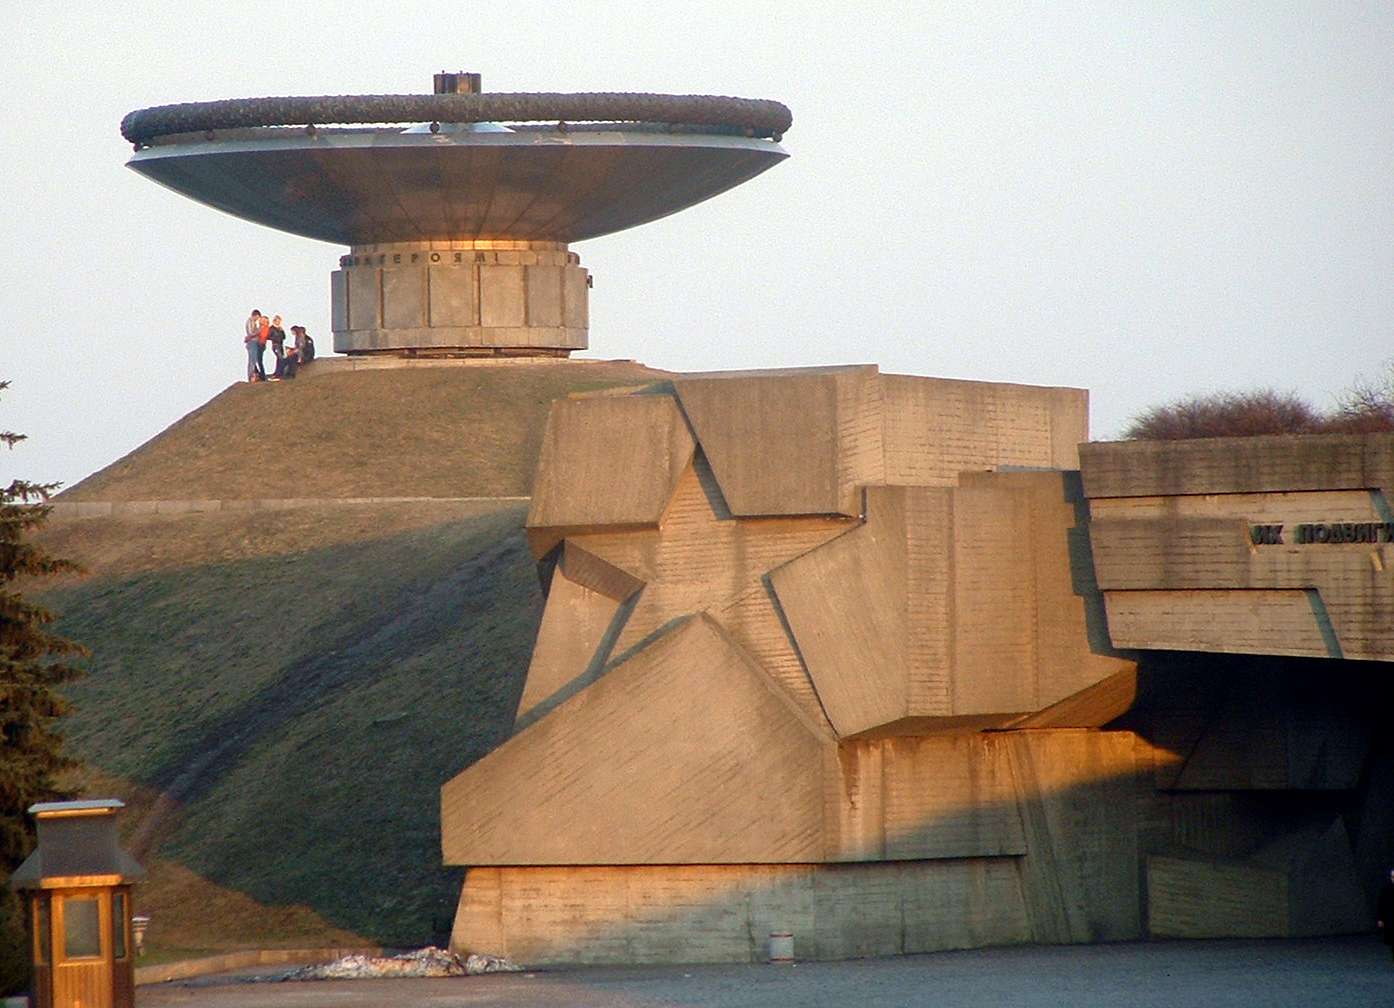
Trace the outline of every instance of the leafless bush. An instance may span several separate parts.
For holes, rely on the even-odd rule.
[[[1387,361],[1373,377],[1360,377],[1338,397],[1330,413],[1322,413],[1291,392],[1283,393],[1268,389],[1245,392],[1220,392],[1193,396],[1152,408],[1134,418],[1121,434],[1124,440],[1169,440],[1214,437],[1252,436],[1270,434],[1337,433],[1364,433],[1394,431],[1394,360]]]
[[[1390,360],[1371,378],[1361,377],[1338,398],[1336,408],[1328,418],[1325,429],[1333,432],[1362,433],[1394,430],[1394,360]]]
[[[1221,392],[1195,396],[1152,408],[1133,419],[1121,436],[1127,440],[1161,440],[1282,434],[1313,433],[1324,429],[1325,417],[1292,392],[1283,393],[1266,389],[1246,392]]]

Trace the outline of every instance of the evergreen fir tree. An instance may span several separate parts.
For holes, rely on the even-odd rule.
[[[0,996],[24,981],[15,970],[27,962],[22,931],[17,932],[17,906],[8,893],[8,877],[33,848],[33,827],[25,811],[33,803],[71,796],[57,784],[56,775],[74,762],[62,753],[56,724],[69,707],[56,689],[83,674],[67,660],[86,654],[85,648],[48,630],[57,614],[22,597],[20,585],[30,579],[80,570],[74,563],[53,556],[30,540],[31,534],[43,525],[51,509],[46,502],[57,484],[35,484],[16,479],[0,490]],[[0,442],[11,448],[25,436],[0,430]],[[0,391],[9,385],[0,381]]]

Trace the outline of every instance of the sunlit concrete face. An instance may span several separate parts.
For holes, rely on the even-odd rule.
[[[588,347],[588,275],[566,244],[619,231],[674,213],[755,177],[788,156],[774,140],[733,135],[629,129],[440,127],[267,129],[215,131],[161,139],[135,152],[128,165],[151,180],[222,211],[278,230],[351,247],[331,281],[334,349],[341,353],[563,355]]]
[[[763,931],[794,928],[796,955],[828,957],[922,951],[966,944],[1135,938],[1141,934],[1133,790],[1142,775],[1131,735],[1084,730],[1118,714],[1115,688],[1022,731],[985,735],[1131,671],[1130,659],[1090,647],[1090,610],[1076,589],[1069,543],[1081,503],[1065,474],[1087,434],[1083,391],[885,375],[869,366],[682,376],[642,394],[568,399],[553,406],[527,525],[534,551],[549,567],[548,600],[511,739],[442,788],[442,842],[446,863],[469,865],[453,942],[533,961],[758,957]]]
[[[676,376],[639,394],[575,397],[553,405],[527,523],[532,546],[546,573],[547,601],[511,738],[442,788],[442,845],[446,863],[468,866],[452,939],[457,948],[491,950],[526,962],[760,959],[768,933],[793,931],[796,957],[833,958],[1009,943],[1332,934],[1367,928],[1365,898],[1394,857],[1394,680],[1392,676],[1394,436],[1220,440],[1182,445],[1088,444],[1083,391],[885,375],[870,366]]]

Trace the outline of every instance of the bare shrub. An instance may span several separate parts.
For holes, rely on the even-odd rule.
[[[1152,408],[1134,418],[1123,432],[1122,437],[1127,440],[1170,440],[1200,438],[1309,433],[1324,430],[1325,417],[1293,392],[1284,393],[1265,389],[1245,392],[1220,392],[1194,396]]]
[[[1385,362],[1380,371],[1371,378],[1361,377],[1337,399],[1336,408],[1327,419],[1323,429],[1331,432],[1364,433],[1394,430],[1394,359]]]

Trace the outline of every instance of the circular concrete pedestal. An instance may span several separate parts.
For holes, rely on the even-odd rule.
[[[348,354],[390,354],[402,356],[564,356],[587,347],[589,275],[564,242],[491,240],[487,241],[438,241],[355,245],[331,277],[332,326],[335,352]]]

